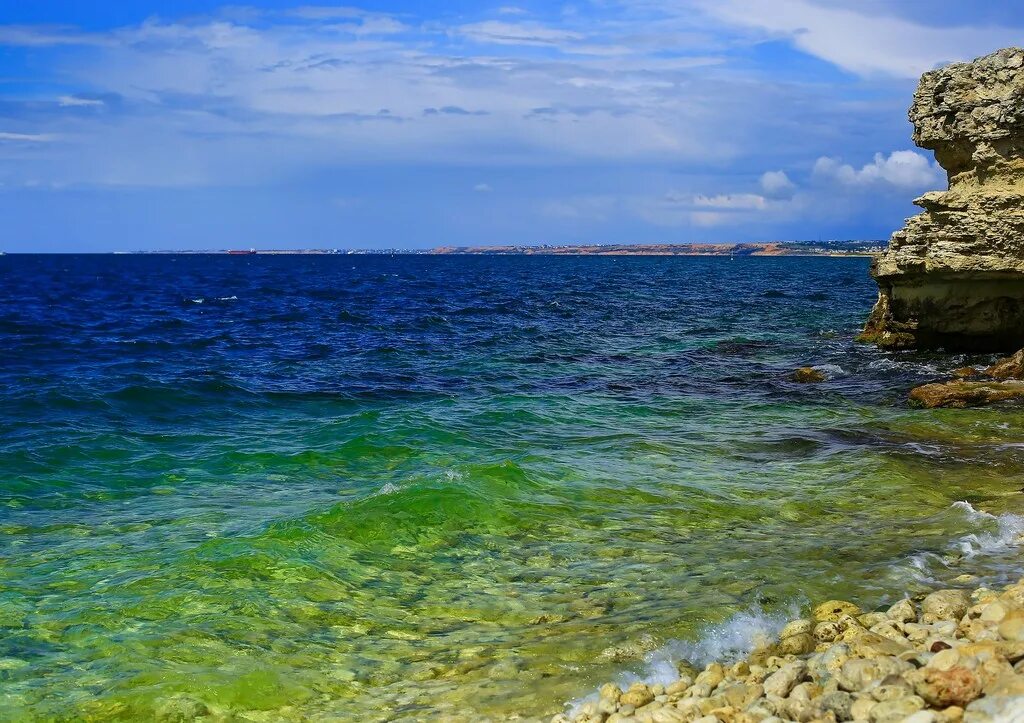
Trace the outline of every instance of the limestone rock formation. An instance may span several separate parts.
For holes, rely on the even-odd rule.
[[[914,202],[925,210],[893,235],[887,252],[876,260],[871,271],[879,284],[879,298],[861,338],[889,348],[940,347],[951,349],[1006,350],[1024,347],[1024,48],[1007,48],[969,63],[956,64],[923,74],[908,115],[914,126],[913,139],[918,146],[935,151],[936,160],[948,174],[949,190],[927,192]]]

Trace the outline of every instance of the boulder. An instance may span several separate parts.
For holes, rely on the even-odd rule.
[[[951,381],[928,384],[914,388],[909,395],[912,404],[926,408],[948,407],[953,408],[964,408],[974,406],[979,406],[1024,398],[1024,381],[976,381],[955,380]]]

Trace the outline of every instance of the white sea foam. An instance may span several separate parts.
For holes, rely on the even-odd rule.
[[[971,533],[960,538],[954,543],[955,547],[963,556],[968,558],[983,554],[997,553],[1021,545],[1024,541],[1024,515],[1005,513],[997,516],[986,512],[977,510],[966,501],[954,502],[953,507],[962,510],[969,520],[980,522],[996,522],[996,530],[992,532]]]
[[[823,364],[819,365],[815,365],[813,368],[825,374],[830,377],[841,376],[845,375],[846,371],[840,366],[836,364]]]
[[[983,528],[963,535],[955,539],[949,544],[945,553],[925,552],[914,554],[907,561],[908,571],[913,579],[928,584],[939,582],[942,572],[948,570],[961,560],[970,560],[980,556],[997,554],[1009,551],[1024,544],[1024,515],[1008,513],[996,515],[974,508],[969,502],[959,501],[952,504],[951,508],[961,512],[968,522]]]
[[[939,369],[932,365],[919,362],[909,361],[903,361],[887,358],[882,358],[871,361],[867,366],[871,369],[892,370],[905,370],[917,372],[923,374],[939,374]]]
[[[189,300],[193,303],[198,304],[203,304],[206,300],[203,298],[197,298]]]
[[[238,299],[238,297],[234,295],[233,296],[227,297],[218,297],[219,302],[220,301],[233,301]]]
[[[766,643],[777,637],[786,623],[799,615],[799,605],[794,603],[788,610],[770,615],[758,607],[734,615],[724,622],[710,627],[696,640],[674,640],[648,654],[639,670],[622,672],[615,681],[620,687],[625,688],[635,682],[642,681],[646,683],[667,685],[678,679],[677,663],[684,660],[700,668],[711,662],[737,660],[745,657],[761,644]],[[570,702],[570,717],[574,717],[583,705],[598,698],[598,692]]]

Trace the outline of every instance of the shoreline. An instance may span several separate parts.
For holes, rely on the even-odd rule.
[[[675,678],[669,683],[640,681],[624,687],[609,681],[596,692],[566,705],[571,710],[553,716],[550,723],[757,723],[865,721],[872,723],[1008,723],[1024,721],[1024,578],[1001,587],[971,586],[968,574],[953,580],[965,585],[910,595],[869,612],[846,600],[829,600],[810,606],[809,616],[788,620],[776,635],[760,630],[747,654],[725,655],[701,668],[686,660],[675,661]]]

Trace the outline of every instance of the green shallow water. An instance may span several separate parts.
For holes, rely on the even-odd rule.
[[[53,303],[63,283],[82,293],[114,294],[91,268],[63,279],[43,262],[30,270],[58,289],[4,298],[14,364],[4,374],[0,483],[0,709],[9,720],[176,720],[204,710],[208,720],[470,720],[545,717],[624,671],[651,675],[651,658],[751,610],[778,613],[826,596],[852,599],[870,608],[968,574],[995,581],[1017,573],[1024,414],[1013,409],[915,412],[902,403],[907,387],[965,363],[963,358],[884,354],[849,341],[871,298],[860,260],[784,259],[722,262],[579,259],[542,267],[530,259],[407,260],[361,259],[362,266],[290,268],[291,260],[257,258],[243,275],[234,267],[128,268],[132,305],[86,313],[69,308],[76,350],[27,325],[60,327]],[[831,379],[814,388],[790,383],[784,374],[804,362],[824,364]],[[200,317],[186,300],[238,296]],[[144,328],[113,331],[112,320],[147,316]],[[709,304],[706,284],[731,291]],[[274,289],[294,285],[285,301]]]

